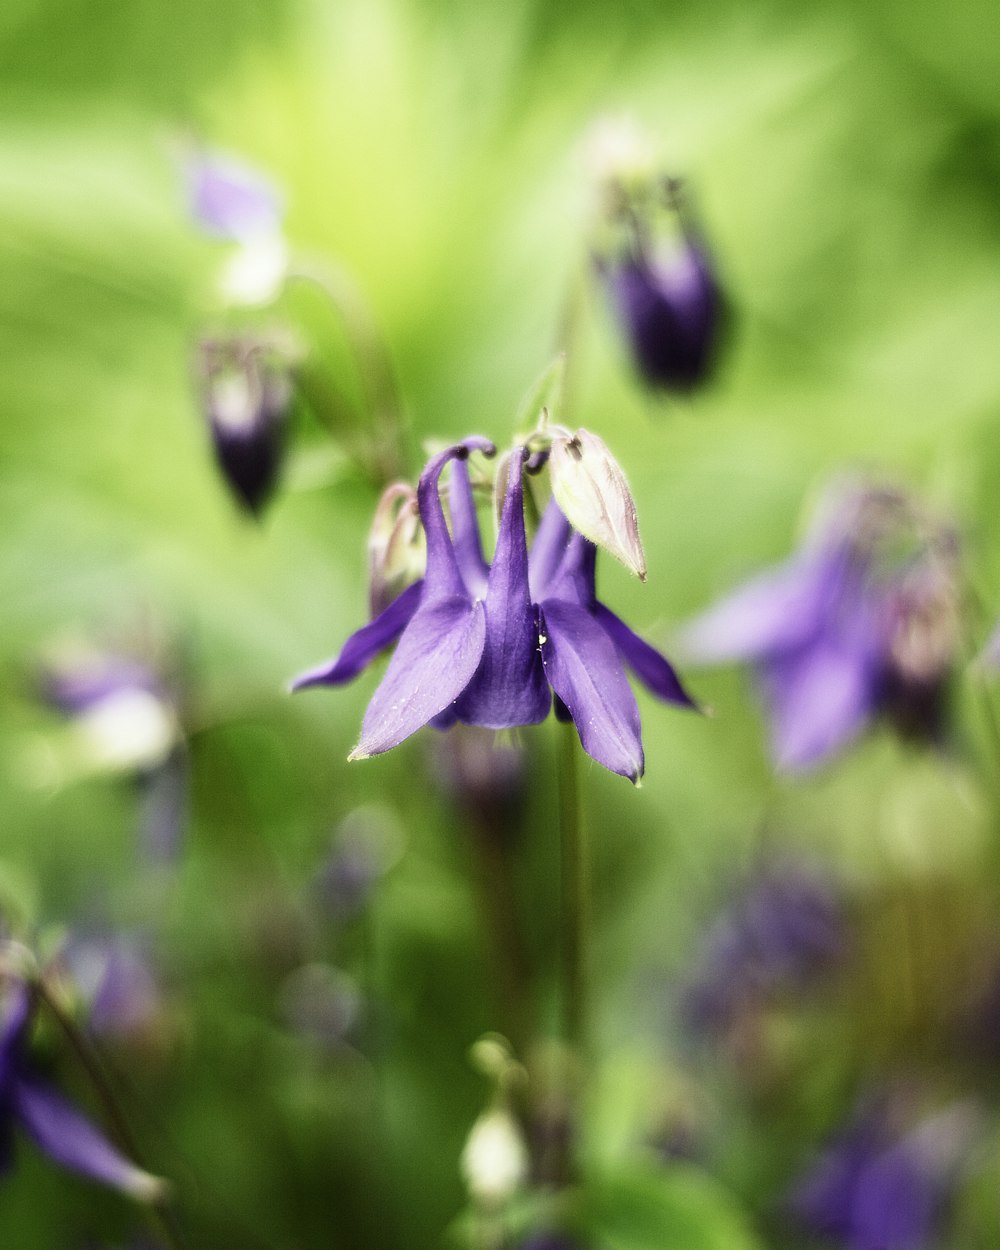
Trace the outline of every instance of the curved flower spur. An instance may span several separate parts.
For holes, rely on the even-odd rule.
[[[336,659],[298,677],[292,689],[347,683],[393,642],[399,642],[364,717],[361,738],[350,759],[360,759],[389,750],[427,723],[443,730],[457,721],[498,730],[539,723],[548,715],[554,691],[557,714],[573,720],[585,752],[608,769],[637,782],[644,765],[638,707],[624,671],[626,665],[659,699],[693,708],[669,662],[597,599],[595,583],[596,549],[592,537],[619,555],[630,508],[616,509],[602,493],[605,478],[625,480],[602,442],[591,434],[549,431],[539,461],[552,457],[553,491],[529,553],[524,520],[523,475],[529,449],[522,445],[504,460],[508,465],[499,528],[492,564],[485,561],[466,460],[472,451],[493,457],[496,447],[483,437],[470,437],[431,457],[420,478],[416,500],[426,539],[426,572],[348,640]],[[439,479],[449,463],[450,532],[440,496]],[[640,557],[621,555],[634,571],[644,574]],[[560,456],[577,468],[558,470]]]

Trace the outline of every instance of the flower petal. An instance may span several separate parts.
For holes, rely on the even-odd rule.
[[[187,167],[188,191],[192,215],[200,226],[209,233],[223,239],[239,241],[278,231],[281,224],[281,202],[277,191],[261,174],[235,159],[218,154],[206,154],[190,159]]]
[[[349,758],[360,759],[389,750],[446,709],[465,689],[479,665],[485,642],[485,616],[482,602],[472,602],[463,595],[424,600],[405,629],[383,679],[370,702],[364,719],[361,740]]]
[[[552,701],[539,653],[536,611],[530,600],[527,575],[528,559],[524,522],[522,480],[523,452],[517,450],[511,460],[507,490],[484,605],[486,625],[485,643],[480,665],[456,708],[459,718],[469,724],[499,729],[537,723],[547,716]]]
[[[566,705],[571,713],[585,751],[605,767],[636,782],[642,775],[644,762],[638,709],[615,646],[606,632],[587,610],[577,604],[557,599],[547,599],[541,608],[542,657],[546,675],[556,694]]]
[[[602,603],[596,602],[593,609],[593,615],[612,640],[624,660],[643,684],[655,695],[665,701],[692,708],[698,706],[684,689],[673,668],[663,655],[631,630],[629,626]]]
[[[485,593],[489,569],[483,556],[478,521],[466,461],[455,459],[452,463],[449,487],[449,507],[452,524],[452,541],[457,561],[469,593],[475,598],[482,598]]]
[[[572,532],[569,522],[555,500],[551,498],[543,514],[532,544],[529,560],[529,580],[533,601],[540,602],[548,594],[569,542]]]
[[[408,587],[377,617],[350,636],[336,659],[310,670],[293,680],[290,688],[294,691],[318,685],[338,685],[350,681],[382,651],[398,638],[412,618],[421,600],[423,582],[419,581]]]
[[[449,461],[465,459],[471,451],[479,450],[488,455],[495,454],[495,447],[489,440],[476,436],[449,447],[432,458],[422,472],[417,489],[418,503],[427,543],[427,560],[425,580],[428,596],[432,598],[455,596],[470,598],[470,593],[463,579],[458,557],[446,523],[439,493],[439,478],[444,467]]]
[[[764,690],[771,712],[772,747],[777,766],[791,770],[804,769],[814,765],[843,746],[860,731],[873,712],[875,685],[870,658],[866,652],[829,638],[820,638],[793,655],[772,661],[761,671]]]
[[[752,579],[688,624],[681,634],[680,644],[687,659],[708,663],[760,658],[799,645],[820,626],[824,608],[842,576],[842,562],[826,557],[795,560]]]
[[[153,1201],[163,1193],[164,1182],[139,1168],[124,1157],[84,1115],[50,1087],[32,1078],[21,1077],[12,1093],[11,1101],[15,1116],[28,1134],[49,1157],[59,1164],[124,1192],[140,1200]]]

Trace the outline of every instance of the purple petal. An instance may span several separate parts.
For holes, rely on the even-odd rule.
[[[874,686],[871,662],[866,654],[835,639],[822,637],[790,657],[782,657],[766,666],[762,674],[764,689],[771,710],[773,751],[778,767],[794,770],[808,768],[843,746],[861,730],[873,712]]]
[[[369,704],[364,720],[361,739],[350,758],[360,759],[389,750],[446,709],[465,689],[479,665],[485,642],[485,616],[482,602],[471,602],[465,593],[460,596],[430,599],[425,597],[403,634],[382,681]]]
[[[529,579],[533,601],[539,602],[549,594],[557,570],[563,558],[572,533],[568,520],[559,508],[554,498],[551,498],[544,512],[532,545],[529,562]]]
[[[0,1103],[14,1078],[21,1058],[21,1052],[32,1009],[32,995],[25,981],[11,979],[7,981],[6,991],[2,1000],[3,1013],[0,1019]]]
[[[694,661],[711,663],[761,658],[799,645],[815,631],[821,623],[824,609],[837,584],[842,568],[840,561],[810,558],[797,560],[754,578],[722,600],[688,625],[680,637],[685,655]]]
[[[665,701],[692,708],[698,707],[682,686],[673,668],[663,655],[631,630],[624,622],[602,603],[596,602],[593,609],[593,615],[609,635],[622,657],[643,684],[655,695]]]
[[[60,1165],[120,1190],[140,1200],[151,1201],[162,1193],[163,1183],[127,1160],[84,1115],[48,1086],[33,1079],[21,1077],[12,1093],[12,1105],[15,1116],[28,1134],[47,1155]]]
[[[311,670],[294,679],[291,686],[293,691],[319,685],[339,685],[350,681],[380,653],[398,638],[412,618],[422,600],[423,580],[408,587],[373,620],[350,636],[337,658]]]
[[[467,723],[495,729],[538,723],[548,715],[551,699],[539,651],[536,611],[530,600],[527,575],[528,559],[523,512],[522,472],[523,458],[519,451],[511,459],[508,485],[484,604],[486,627],[484,650],[478,670],[455,708],[460,719]]]
[[[452,540],[458,564],[469,592],[473,597],[482,598],[485,593],[489,570],[482,553],[478,521],[466,461],[456,459],[452,463],[449,487],[449,506],[452,524]]]
[[[883,1153],[864,1170],[858,1180],[853,1198],[852,1243],[859,1250],[881,1250],[885,1246],[897,1250],[922,1250],[930,1244],[934,1228],[934,1214],[940,1200],[939,1186],[904,1141]]]
[[[605,767],[636,782],[644,772],[640,719],[635,699],[624,673],[618,653],[609,636],[584,607],[563,600],[547,599],[541,608],[542,655],[546,675],[556,694],[565,704],[571,713],[585,751]]]
[[[281,223],[281,203],[275,188],[261,175],[247,166],[228,157],[213,155],[192,159],[187,166],[188,192],[192,216],[204,230],[217,237],[233,241],[244,241],[261,235],[278,231]]]
[[[483,437],[473,437],[447,448],[429,461],[421,475],[417,492],[420,515],[426,536],[427,556],[425,583],[428,599],[435,599],[451,597],[470,598],[470,593],[463,578],[455,548],[445,520],[438,484],[441,472],[448,461],[465,459],[472,450],[480,450],[491,456],[495,451],[494,445]]]

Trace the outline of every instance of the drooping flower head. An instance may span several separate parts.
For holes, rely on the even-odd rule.
[[[30,986],[17,976],[0,975],[0,1174],[13,1167],[13,1128],[18,1127],[57,1164],[144,1201],[156,1200],[163,1192],[163,1182],[129,1162],[80,1111],[35,1072],[27,1043],[35,1009],[35,997]]]
[[[649,148],[634,131],[605,125],[597,137],[594,162],[599,204],[595,264],[603,280],[639,376],[649,387],[684,393],[696,388],[710,376],[716,359],[724,318],[723,296],[707,246],[693,220],[679,179],[664,176]]]
[[[507,460],[506,482],[498,483],[503,502],[493,561],[485,561],[466,461],[471,451],[493,456],[493,443],[476,436],[432,456],[420,477],[416,499],[426,539],[426,573],[348,640],[337,659],[301,676],[294,686],[337,685],[352,679],[383,649],[398,644],[366,712],[360,741],[350,758],[357,759],[388,751],[427,723],[443,729],[458,721],[497,730],[540,723],[548,715],[553,694],[577,727],[585,751],[609,769],[637,782],[644,768],[638,708],[624,672],[625,663],[659,697],[685,706],[692,704],[667,661],[597,600],[595,586],[596,547],[572,527],[555,499],[549,502],[529,554],[525,527],[523,473],[528,450],[520,446]],[[438,480],[449,465],[450,531],[444,512]]]
[[[810,1235],[824,1237],[844,1250],[928,1250],[939,1242],[948,1201],[965,1164],[976,1128],[976,1113],[968,1103],[956,1103],[914,1122],[898,1098],[884,1095],[864,1101],[844,1131],[823,1151],[796,1185],[789,1200],[789,1210],[797,1225]]]
[[[275,488],[281,464],[286,428],[294,397],[293,355],[290,345],[267,335],[244,333],[228,338],[208,338],[200,344],[197,368],[200,396],[220,470],[240,505],[257,517]]]
[[[852,481],[839,483],[825,498],[820,514],[801,550],[786,563],[749,581],[686,628],[683,644],[691,660],[704,662],[749,661],[754,663],[771,724],[772,751],[779,767],[796,770],[813,766],[851,741],[872,718],[883,715],[906,736],[940,741],[957,644],[960,608],[957,541],[951,527],[931,517],[902,491]]]
[[[684,1007],[688,1024],[700,1034],[725,1035],[747,1016],[792,993],[801,993],[833,969],[845,953],[848,938],[845,909],[831,878],[818,870],[796,862],[776,860],[762,865],[733,901],[708,925],[685,996]]]

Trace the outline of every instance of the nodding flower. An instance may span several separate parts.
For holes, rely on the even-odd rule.
[[[34,1014],[35,996],[27,982],[8,976],[0,985],[0,1159],[0,1173],[11,1168],[13,1160],[12,1128],[18,1127],[57,1164],[146,1202],[162,1197],[164,1183],[127,1160],[78,1109],[35,1072],[28,1049],[28,1038]]]
[[[750,580],[691,623],[683,633],[682,647],[693,662],[749,661],[754,665],[770,721],[772,752],[779,767],[795,771],[817,765],[846,745],[874,718],[882,716],[905,737],[940,743],[946,726],[947,697],[959,639],[960,613],[958,545],[953,529],[926,514],[903,492],[850,480],[828,493],[820,519],[800,551],[785,563]]]
[[[555,694],[557,713],[574,722],[586,753],[610,770],[637,782],[644,770],[639,710],[625,674],[625,665],[660,699],[686,706],[693,706],[668,662],[595,597],[596,546],[574,530],[554,499],[547,505],[529,554],[525,528],[522,473],[527,450],[520,447],[510,459],[493,562],[485,561],[466,463],[471,451],[494,455],[493,443],[474,436],[444,450],[429,461],[420,478],[416,499],[426,539],[426,572],[347,641],[336,659],[297,678],[293,688],[345,684],[394,642],[397,647],[365,714],[360,741],[350,757],[357,760],[389,750],[428,723],[442,730],[457,722],[498,730],[539,723],[547,717]],[[449,499],[452,528],[447,527],[438,481],[450,463]]]

